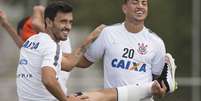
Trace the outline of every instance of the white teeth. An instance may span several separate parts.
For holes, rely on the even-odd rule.
[[[68,31],[63,31],[63,33],[68,34]]]
[[[143,11],[138,11],[135,13],[139,14],[143,14]]]
[[[68,31],[63,31],[63,33],[68,34]]]

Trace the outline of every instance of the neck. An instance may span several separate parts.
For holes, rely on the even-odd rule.
[[[126,28],[128,32],[136,33],[141,31],[143,29],[144,25],[144,21],[133,21],[125,20],[125,28]]]
[[[55,36],[51,30],[46,29],[45,33],[46,32],[57,44],[59,41],[60,40],[57,40]]]

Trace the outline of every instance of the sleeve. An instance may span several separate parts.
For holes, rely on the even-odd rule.
[[[72,50],[69,37],[68,38],[66,41],[61,41],[60,43],[61,49],[63,53],[71,53],[72,51]]]
[[[105,33],[107,32],[103,29],[103,30],[98,37],[90,46],[87,50],[85,54],[84,55],[87,60],[91,62],[94,62],[99,59],[102,58],[102,57],[104,54],[105,49],[106,47],[105,48],[106,44],[105,45],[106,41],[105,43],[106,38],[105,35],[109,33]]]
[[[163,69],[165,61],[165,57],[166,51],[164,43],[160,38],[160,41],[156,42],[155,45],[156,45],[155,48],[156,50],[155,55],[152,61],[152,74],[156,75],[160,75]]]
[[[42,61],[41,69],[42,68],[46,66],[53,68],[56,72],[57,70],[57,68],[56,68],[59,63],[58,64],[59,59],[60,49],[58,44],[54,43],[43,42],[43,44],[41,44],[43,47],[40,52],[41,52],[42,56],[43,56]]]

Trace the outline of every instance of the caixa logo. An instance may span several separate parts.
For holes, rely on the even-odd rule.
[[[24,59],[20,59],[20,60],[19,64],[22,65],[27,65],[28,64],[28,60]]]
[[[113,59],[111,63],[112,67],[120,69],[125,69],[126,70],[133,71],[146,72],[146,64],[144,63],[137,63],[132,61],[126,60],[121,59],[119,60],[115,58],[116,59]]]

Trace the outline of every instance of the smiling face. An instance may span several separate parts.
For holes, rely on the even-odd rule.
[[[47,33],[50,35],[53,40],[57,42],[66,40],[70,31],[72,27],[73,18],[73,14],[72,13],[73,9],[71,5],[64,1],[56,1],[46,7],[44,14],[44,16],[46,32]]]
[[[126,20],[133,21],[138,21],[136,22],[144,21],[146,19],[148,12],[148,0],[126,0],[128,1],[124,3],[122,7],[122,9],[125,15]]]
[[[54,20],[53,22],[52,20],[52,24],[51,28],[52,32],[54,35],[56,40],[62,41],[66,40],[70,31],[72,27],[73,17],[72,12],[66,13],[62,12],[58,12]]]

